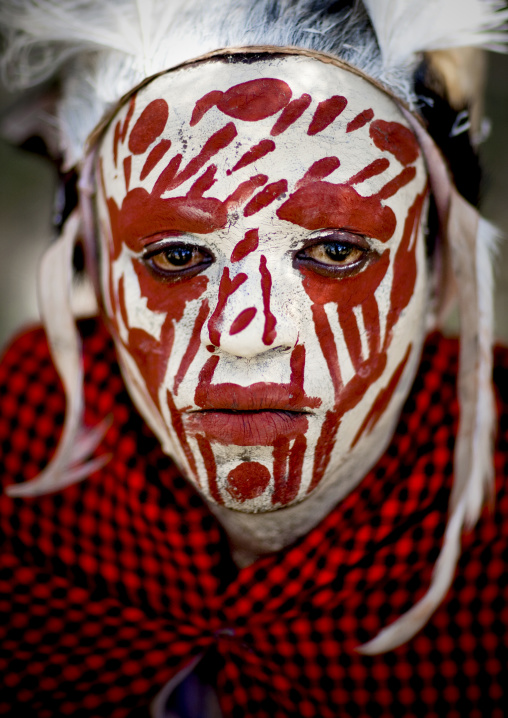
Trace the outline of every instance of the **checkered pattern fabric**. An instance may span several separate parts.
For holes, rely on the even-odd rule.
[[[508,461],[508,354],[497,352],[500,424],[496,457],[498,492],[495,506],[464,539],[464,550],[451,592],[423,631],[403,647],[378,657],[363,657],[354,650],[413,605],[428,585],[445,527],[457,411],[455,388],[457,344],[434,334],[427,342],[420,370],[390,448],[361,484],[310,533],[285,551],[264,557],[241,571],[232,564],[224,534],[197,494],[180,476],[131,405],[119,374],[110,340],[102,324],[91,321],[82,324],[86,375],[86,424],[93,425],[110,413],[114,421],[96,454],[110,453],[110,463],[82,483],[38,499],[0,499],[0,530],[3,540],[0,567],[0,715],[41,718],[106,716],[113,718],[149,716],[149,703],[161,687],[197,655],[211,649],[216,652],[217,692],[226,718],[309,718],[423,716],[430,718],[499,718],[507,714],[503,697],[508,685],[508,497],[503,483]],[[64,411],[63,394],[41,330],[22,335],[7,352],[0,369],[0,415],[1,475],[5,484],[32,478],[44,467],[56,445]]]

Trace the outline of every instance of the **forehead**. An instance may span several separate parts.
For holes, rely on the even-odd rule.
[[[415,161],[418,154],[417,143],[401,112],[392,99],[368,81],[344,69],[308,57],[291,56],[247,63],[211,61],[164,74],[143,87],[119,112],[103,138],[100,154],[109,165],[108,177],[119,179],[112,196],[120,202],[125,190],[123,163],[128,162],[130,172],[150,193],[168,159],[180,154],[183,163],[201,154],[200,161],[194,163],[197,174],[210,160],[220,168],[215,178],[213,195],[226,194],[236,188],[240,171],[250,177],[259,170],[272,176],[275,167],[280,168],[280,175],[302,174],[316,159],[333,156],[339,160],[333,165],[333,181],[341,182],[350,178],[352,173],[382,155],[398,161],[396,169]],[[190,170],[179,184],[177,195],[185,194],[197,178]],[[371,181],[368,187],[369,193],[377,190],[376,181]],[[384,175],[377,183],[380,187],[387,182]],[[167,196],[174,194],[173,189],[168,182]]]

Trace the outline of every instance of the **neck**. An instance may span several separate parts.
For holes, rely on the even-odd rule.
[[[214,503],[207,502],[209,507],[224,528],[230,542],[233,560],[241,568],[250,565],[262,555],[279,551],[290,545],[313,529],[344,498],[357,486],[384,453],[391,440],[398,419],[398,415],[390,417],[387,427],[382,420],[371,434],[368,451],[363,452],[362,456],[351,457],[343,463],[338,472],[324,480],[312,494],[299,503],[269,512],[261,513],[247,513],[236,511]]]

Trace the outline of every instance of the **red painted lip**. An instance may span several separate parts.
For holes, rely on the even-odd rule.
[[[187,430],[191,433],[204,433],[207,439],[224,445],[253,446],[273,445],[277,439],[283,437],[291,440],[300,434],[304,434],[308,428],[308,417],[303,413],[284,410],[237,411],[219,410],[212,410],[192,412],[185,421]]]
[[[213,411],[222,410],[231,412],[241,411],[307,412],[320,406],[322,400],[303,396],[295,390],[293,395],[290,385],[272,383],[258,382],[246,387],[231,383],[209,384],[206,388],[206,392],[202,392],[203,396],[198,402],[198,406],[205,411]]]

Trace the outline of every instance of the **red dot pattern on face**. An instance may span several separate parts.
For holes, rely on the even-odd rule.
[[[250,307],[242,311],[235,319],[232,323],[229,333],[230,335],[234,335],[244,330],[252,322],[258,310],[254,307]]]
[[[232,170],[234,172],[260,159],[275,150],[275,143],[271,140],[264,139],[252,147],[245,153],[235,165]]]
[[[362,112],[356,116],[353,120],[349,122],[346,129],[346,133],[350,133],[359,129],[360,129],[373,119],[374,113],[372,109],[367,109]]]
[[[214,346],[219,347],[221,334],[222,314],[229,298],[247,279],[246,273],[241,273],[232,279],[230,279],[229,268],[225,266],[221,279],[218,292],[218,298],[216,306],[208,322],[208,331],[210,340]]]
[[[287,180],[283,179],[268,185],[251,199],[244,209],[244,216],[251,216],[268,206],[282,194],[286,192],[288,187]]]
[[[290,101],[292,92],[288,84],[282,80],[270,78],[260,78],[233,86],[225,92],[213,91],[198,100],[195,106],[190,123],[192,127],[197,124],[208,110],[215,106],[223,113],[230,117],[244,121],[249,121],[253,122],[265,119],[275,114],[284,108]]]
[[[419,157],[420,151],[418,143],[413,133],[406,127],[396,122],[387,122],[383,120],[376,120],[370,126],[370,136],[375,144],[380,150],[389,152],[394,155],[399,162],[403,165],[407,165],[413,163]]]
[[[146,106],[137,120],[130,134],[128,145],[130,152],[135,155],[143,154],[147,151],[149,146],[162,134],[169,116],[169,108],[167,102],[163,99],[156,99]]]
[[[227,479],[227,490],[233,498],[240,502],[255,498],[261,495],[266,489],[270,481],[270,472],[264,465],[257,462],[244,462],[229,472]]]
[[[231,262],[234,263],[243,259],[249,254],[257,249],[259,241],[258,229],[252,229],[246,231],[244,238],[238,242],[233,251],[231,257]]]
[[[288,104],[279,117],[270,132],[271,136],[276,136],[283,133],[293,124],[298,120],[309,106],[312,99],[310,95],[305,93],[300,98],[293,100]]]
[[[347,99],[342,96],[333,96],[319,103],[308,129],[307,134],[312,136],[321,132],[325,129],[343,112],[347,105]]]
[[[147,158],[140,174],[140,180],[143,181],[171,147],[171,140],[167,139],[163,139],[152,149]]]

